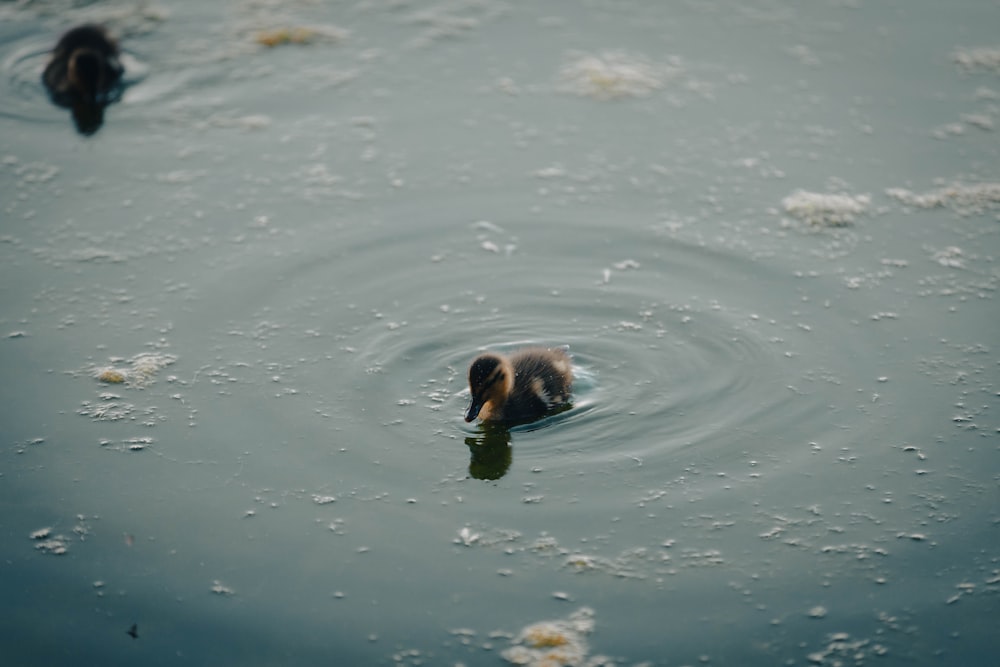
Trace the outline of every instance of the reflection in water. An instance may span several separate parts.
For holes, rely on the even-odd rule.
[[[510,468],[512,461],[511,433],[508,427],[496,423],[483,422],[478,425],[478,432],[474,435],[465,438],[465,444],[469,447],[471,456],[469,466],[470,476],[476,479],[489,480],[495,480],[504,476]]]
[[[108,105],[119,100],[122,93],[122,77],[124,70],[119,60],[119,50],[116,41],[109,37],[102,26],[87,24],[72,29],[63,35],[53,50],[52,56],[43,73],[42,80],[54,105],[70,109],[78,132],[86,136],[95,134],[103,124],[104,110]]]
[[[469,468],[470,476],[476,479],[491,480],[499,479],[507,473],[512,463],[511,428],[517,425],[519,431],[539,429],[548,424],[549,418],[572,409],[572,403],[566,403],[550,410],[544,419],[527,426],[525,422],[517,423],[484,421],[477,424],[477,433],[465,438],[465,443],[469,448],[471,453]]]

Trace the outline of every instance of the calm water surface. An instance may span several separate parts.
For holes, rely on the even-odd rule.
[[[994,665],[1000,596],[1000,359],[997,355],[1000,209],[1000,6],[981,2],[715,2],[694,3],[274,2],[232,3],[0,2],[0,361],[4,376],[0,451],[1,661],[4,665],[69,664]],[[464,423],[467,364],[479,351],[527,344],[569,346],[577,376],[573,409],[509,431]],[[82,21],[102,21],[122,37],[129,87],[94,138],[76,136],[66,110],[50,106],[37,78],[60,31]]]

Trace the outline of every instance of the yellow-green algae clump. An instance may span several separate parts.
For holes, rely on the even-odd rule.
[[[534,667],[595,667],[608,664],[610,660],[605,656],[596,656],[588,657],[589,648],[586,636],[592,632],[595,626],[594,611],[587,607],[582,607],[565,619],[543,621],[526,626],[512,641],[512,646],[502,652],[503,659],[512,664]]]

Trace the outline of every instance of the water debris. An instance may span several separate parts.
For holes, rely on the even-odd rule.
[[[349,31],[333,26],[286,26],[271,29],[261,30],[255,34],[254,39],[260,45],[271,48],[281,45],[303,45],[321,42],[339,42],[348,37]]]
[[[933,260],[942,266],[950,268],[965,268],[964,255],[962,249],[956,246],[949,246],[936,251],[932,255]]]
[[[1000,48],[996,47],[983,47],[971,49],[956,49],[952,55],[953,60],[963,69],[968,71],[981,70],[988,70],[994,73],[1000,74]]]
[[[634,332],[642,330],[642,325],[638,323],[624,320],[618,322],[616,326],[619,331],[630,331]]]
[[[480,538],[481,534],[472,532],[468,527],[463,527],[458,534],[458,538],[453,542],[467,546],[471,546],[477,542]]]
[[[826,608],[822,606],[815,606],[808,611],[808,617],[818,619],[824,618],[827,616],[828,612]]]
[[[235,591],[231,588],[225,585],[218,580],[213,580],[212,584],[210,589],[212,593],[219,595],[226,596],[230,596],[235,595]]]
[[[621,271],[629,269],[636,269],[640,268],[640,263],[637,261],[631,259],[627,259],[622,261],[614,263],[613,266],[614,269]]]
[[[994,128],[994,122],[991,116],[984,114],[963,114],[960,119],[967,124],[984,131],[992,131]]]
[[[565,566],[570,567],[579,572],[598,569],[600,560],[593,556],[582,554],[573,554],[564,561]]]
[[[111,451],[124,452],[137,452],[145,450],[155,443],[155,439],[147,436],[127,438],[116,443],[110,440],[102,440],[100,443],[101,447]]]
[[[813,225],[839,227],[852,225],[857,217],[867,211],[872,200],[869,195],[826,194],[811,192],[800,189],[782,199],[782,205],[786,213],[799,220]]]
[[[508,663],[533,667],[594,667],[613,663],[607,656],[588,656],[589,650],[587,636],[593,632],[595,627],[594,612],[591,608],[582,607],[566,618],[535,623],[527,626],[511,641],[512,646],[500,653]]]
[[[38,529],[30,533],[29,537],[33,540],[39,540],[43,539],[47,537],[51,534],[52,527],[43,527],[45,528]]]
[[[110,365],[97,366],[91,369],[92,376],[100,382],[107,384],[126,384],[133,387],[141,388],[151,383],[160,370],[176,362],[177,356],[159,353],[140,353],[128,359],[118,358],[113,358]]]
[[[886,190],[887,195],[905,205],[923,209],[948,208],[963,216],[978,215],[1000,206],[1000,182],[973,184],[969,185],[957,182],[946,186],[920,193],[901,188],[891,188]]]
[[[125,382],[127,378],[126,371],[112,367],[103,367],[105,368],[95,369],[95,377],[98,381],[111,384],[120,384]]]
[[[83,401],[80,408],[77,410],[77,414],[90,417],[96,421],[119,421],[131,415],[135,409],[135,405],[128,403],[122,403],[115,400],[119,397],[112,395],[101,395],[102,402],[97,403],[93,403],[89,401]]]
[[[908,534],[904,533],[898,533],[897,536],[898,539],[904,539],[908,538],[913,541],[920,542],[926,541],[928,539],[926,535],[922,533],[912,533]]]
[[[490,232],[498,234],[502,234],[506,232],[501,226],[486,220],[480,220],[471,224],[470,227],[475,230]]]
[[[532,174],[542,179],[559,178],[566,176],[567,174],[566,170],[560,165],[554,165],[549,167],[538,169]]]
[[[828,636],[827,644],[822,650],[808,654],[807,658],[810,664],[835,666],[850,665],[861,665],[866,664],[866,658],[884,656],[889,652],[885,646],[866,639],[852,639],[848,633],[840,632]]]
[[[47,554],[56,555],[63,555],[67,553],[68,549],[68,538],[62,535],[57,535],[49,539],[42,539],[36,542],[35,549]],[[39,538],[32,538],[37,540]]]
[[[682,69],[677,61],[667,64],[654,63],[641,56],[618,51],[606,51],[599,54],[575,54],[558,72],[560,91],[604,101],[628,97],[643,97],[663,87],[668,80],[678,75]]]
[[[315,504],[322,505],[334,503],[336,501],[336,497],[328,495],[313,495],[312,499]]]
[[[126,439],[123,443],[128,451],[141,451],[145,449],[153,443],[154,439],[150,437],[137,437],[135,438]]]

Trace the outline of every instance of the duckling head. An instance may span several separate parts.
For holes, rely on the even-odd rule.
[[[514,372],[509,362],[501,356],[494,354],[484,354],[475,359],[469,369],[469,382],[472,399],[465,416],[465,421],[470,422],[479,417],[486,420],[498,412],[512,391],[514,382]]]

